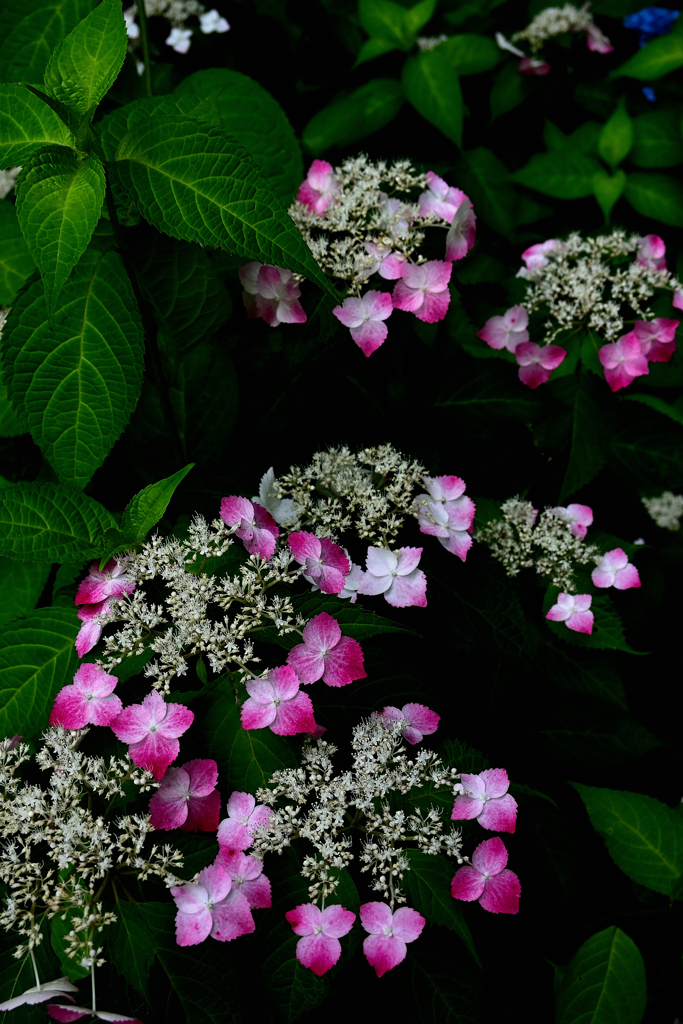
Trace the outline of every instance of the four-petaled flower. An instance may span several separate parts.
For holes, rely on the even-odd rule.
[[[319,538],[309,532],[302,531],[289,534],[288,545],[295,560],[301,565],[305,566],[304,578],[311,583],[315,583],[324,593],[337,594],[343,589],[346,577],[350,570],[350,562],[341,547],[328,538]]]
[[[77,611],[77,616],[84,624],[79,631],[75,642],[75,646],[79,657],[90,652],[99,640],[103,626],[106,622],[109,610],[110,598],[107,598],[97,603],[85,604]]]
[[[216,9],[211,10],[199,15],[200,25],[201,31],[205,34],[216,32],[220,34],[229,30],[230,26],[226,19],[222,17]]]
[[[248,553],[257,555],[267,561],[271,558],[275,550],[276,540],[279,534],[279,529],[272,515],[260,505],[238,496],[229,496],[221,499],[221,517],[228,527],[239,525],[235,532],[236,536],[243,540],[244,546]]]
[[[640,238],[636,258],[636,262],[647,269],[657,271],[662,270],[666,270],[666,261],[665,257],[666,247],[664,241],[658,236],[654,234],[649,234]]]
[[[557,247],[563,244],[556,239],[549,239],[543,242],[534,244],[526,249],[522,254],[522,258],[526,266],[519,270],[517,276],[526,277],[529,270],[539,269],[548,265],[550,261],[546,253],[552,252]]]
[[[435,323],[445,317],[450,301],[450,294],[448,287],[452,271],[452,263],[436,260],[432,260],[419,265],[410,263],[405,264],[402,276],[395,286],[392,295],[393,306],[401,310],[414,313],[422,322]]]
[[[504,844],[500,838],[495,837],[479,844],[472,855],[471,865],[465,865],[456,872],[451,884],[451,894],[454,898],[466,901],[478,900],[480,904],[485,910],[495,913],[518,913],[521,888],[517,875],[506,867],[508,854]]]
[[[281,499],[274,496],[272,492],[275,482],[274,468],[270,467],[260,480],[259,495],[252,498],[252,503],[259,503],[272,517],[278,525],[293,521],[296,517],[296,507],[293,500],[285,498]]]
[[[349,932],[357,916],[340,905],[331,905],[322,910],[314,904],[304,904],[286,912],[285,916],[295,933],[301,937],[296,948],[296,956],[302,965],[310,969],[319,977],[336,964],[341,954],[341,946],[339,939]]]
[[[165,41],[166,45],[170,46],[177,52],[183,54],[187,53],[191,45],[191,38],[193,33],[192,29],[183,29],[178,27],[174,27]]]
[[[41,983],[40,987],[31,987],[20,994],[0,1003],[0,1011],[4,1012],[12,1010],[22,1005],[34,1005],[48,1000],[52,998],[73,998],[66,993],[79,991],[66,976],[53,981]]]
[[[366,270],[365,276],[369,277],[377,271],[384,280],[397,280],[402,276],[403,268],[406,262],[406,257],[402,254],[393,250],[391,246],[383,243],[365,242],[365,248],[368,254],[373,257],[373,262]]]
[[[529,387],[534,389],[549,379],[553,370],[559,366],[566,356],[566,351],[562,347],[550,344],[542,347],[532,342],[522,342],[516,346],[514,354],[519,365],[518,378]]]
[[[437,477],[422,477],[427,493],[417,494],[413,507],[417,513],[421,533],[438,537],[442,546],[465,561],[467,553],[472,544],[471,530],[475,513],[475,503],[464,494],[466,483],[458,476],[441,476]]]
[[[571,534],[576,537],[585,538],[587,529],[593,522],[593,510],[588,506],[576,503],[572,503],[566,507],[556,507],[552,509],[553,513],[566,522],[571,523]]]
[[[176,917],[176,939],[179,946],[197,945],[209,936],[220,941],[228,941],[254,931],[255,926],[246,896],[238,890],[231,892],[232,882],[229,872],[221,863],[214,863],[199,873],[198,882],[171,888],[171,893],[178,909]]]
[[[363,654],[360,645],[356,640],[341,634],[341,630],[336,620],[326,612],[322,612],[308,622],[303,631],[303,643],[296,646],[288,653],[287,662],[294,669],[302,684],[310,684],[321,678],[327,685],[339,687],[350,683],[354,680],[367,677],[363,665]]]
[[[391,294],[378,291],[369,291],[363,296],[346,298],[341,306],[336,306],[332,311],[334,315],[342,324],[350,329],[351,337],[367,358],[384,343],[389,330],[384,322],[391,314],[393,310]]]
[[[567,627],[574,631],[588,634],[592,633],[594,618],[593,612],[589,611],[592,601],[592,596],[587,594],[577,595],[559,593],[556,604],[552,606],[545,616],[549,621],[564,622]]]
[[[620,337],[615,343],[605,345],[598,350],[598,357],[604,369],[605,378],[613,393],[629,385],[635,377],[649,373],[647,357],[643,354],[640,341],[634,330]]]
[[[112,558],[100,572],[98,562],[93,562],[88,575],[80,584],[74,600],[74,604],[96,604],[102,602],[107,598],[118,598],[130,594],[135,587],[135,583],[127,573],[127,567],[125,563]]]
[[[642,353],[651,362],[668,362],[676,350],[675,333],[680,321],[672,319],[658,317],[650,321],[636,321],[633,328],[633,332],[639,341]]]
[[[478,332],[476,336],[487,343],[491,348],[498,349],[505,348],[514,353],[519,344],[528,342],[528,313],[524,306],[518,305],[510,308],[502,315],[491,317]]]
[[[517,803],[508,792],[509,784],[507,773],[504,769],[487,769],[478,774],[461,774],[460,792],[455,801],[450,820],[470,820],[476,818],[483,827],[489,830],[513,833],[516,827]]]
[[[69,729],[80,729],[89,724],[109,726],[122,710],[122,703],[119,697],[113,693],[118,681],[117,677],[107,674],[98,664],[86,663],[79,666],[74,676],[73,683],[62,688],[56,696],[49,720],[49,726],[61,725]]]
[[[406,723],[401,729],[401,733],[406,741],[413,746],[422,740],[424,736],[433,734],[437,729],[440,719],[439,715],[425,706],[415,703],[408,703],[400,709],[393,706],[386,706],[382,712],[373,713],[375,717],[387,722],[397,721]]]
[[[220,795],[216,788],[218,773],[216,761],[208,759],[199,759],[188,762],[180,767],[170,767],[166,770],[160,786],[150,801],[151,823],[155,829],[164,830],[179,828],[185,831],[217,831],[220,815]]]
[[[453,218],[446,236],[446,244],[445,261],[450,262],[457,261],[465,257],[468,251],[473,247],[476,237],[476,216],[473,209],[473,204],[466,195],[463,200]]]
[[[615,587],[618,591],[641,586],[638,570],[629,560],[623,549],[617,548],[606,553],[600,560],[591,575],[592,581],[596,587],[602,588]]]
[[[217,838],[220,847],[228,850],[243,851],[253,844],[254,835],[260,826],[267,825],[273,810],[268,805],[257,805],[254,797],[247,792],[234,791],[229,798],[227,805],[228,817],[222,820],[218,827]]]
[[[299,679],[294,669],[287,665],[269,670],[266,679],[251,679],[245,684],[249,697],[242,706],[241,717],[243,728],[247,730],[269,727],[276,735],[292,735],[302,732],[314,732],[317,728],[313,715],[313,708],[310,698],[299,690]]]
[[[300,187],[296,198],[311,212],[322,214],[336,201],[336,195],[340,191],[340,187],[334,176],[333,167],[326,161],[317,159],[312,162],[305,180]]]
[[[426,921],[415,909],[402,907],[393,913],[388,905],[380,902],[371,902],[360,906],[360,915],[362,926],[369,934],[363,944],[363,952],[379,978],[403,961],[406,955],[406,943],[416,940],[422,932]]]
[[[241,268],[238,273],[244,290],[243,300],[249,318],[263,318],[270,326],[275,327],[282,323],[305,323],[307,319],[306,314],[298,300],[301,293],[299,287],[293,279],[292,271],[272,265],[263,265],[255,261]]]
[[[222,864],[227,870],[232,882],[231,892],[239,891],[244,895],[251,909],[265,909],[271,907],[272,903],[270,880],[263,874],[263,861],[255,857],[247,855],[241,850],[230,849],[224,846],[220,848],[215,862]]]
[[[448,185],[446,181],[430,170],[426,175],[428,189],[419,196],[418,203],[418,215],[422,217],[433,215],[447,221],[450,225],[454,216],[466,197],[464,192],[457,188]]]
[[[111,725],[112,730],[119,740],[129,745],[129,755],[134,763],[140,767],[151,771],[155,779],[161,780],[168,766],[177,758],[179,751],[178,738],[188,729],[194,718],[194,713],[182,704],[165,702],[162,696],[155,690],[144,698],[142,703],[124,708]]]
[[[367,570],[357,592],[362,595],[376,595],[383,594],[388,603],[395,607],[426,606],[426,577],[423,571],[417,568],[423,548],[403,547],[394,552],[388,549],[369,546],[366,558]]]

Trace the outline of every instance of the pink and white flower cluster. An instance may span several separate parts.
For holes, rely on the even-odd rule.
[[[552,65],[535,56],[547,40],[567,32],[577,33],[586,32],[586,43],[589,50],[601,54],[608,54],[614,51],[613,45],[593,20],[589,10],[589,4],[585,3],[579,8],[568,3],[561,7],[548,7],[541,11],[526,28],[513,34],[511,43],[500,32],[496,33],[496,41],[499,47],[521,58],[518,67],[519,73],[526,76],[542,76],[548,74]],[[512,43],[524,40],[529,42],[533,56],[529,57]]]
[[[99,570],[99,562],[92,562],[88,576],[81,582],[75,597],[75,605],[84,605],[77,613],[79,619],[84,623],[79,632],[75,644],[79,658],[89,652],[97,644],[110,609],[110,602],[114,599],[129,595],[135,589],[135,582],[127,575],[125,560],[119,561],[112,559],[105,566],[103,570]]]

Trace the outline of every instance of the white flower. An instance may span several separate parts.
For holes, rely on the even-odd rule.
[[[191,44],[192,29],[187,29],[173,28],[165,43],[173,48],[177,52],[184,54],[188,52]]]
[[[215,32],[222,33],[226,32],[231,28],[226,19],[220,16],[217,10],[213,9],[200,15],[200,23],[201,31],[206,34]]]

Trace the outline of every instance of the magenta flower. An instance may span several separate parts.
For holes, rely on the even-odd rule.
[[[549,239],[543,242],[534,244],[526,249],[522,254],[522,258],[526,266],[520,270],[517,276],[525,277],[528,271],[545,267],[550,262],[546,253],[553,251],[557,246],[563,244],[556,239]]]
[[[518,914],[521,888],[517,874],[506,868],[508,854],[503,842],[498,836],[480,843],[472,854],[471,865],[462,866],[456,873],[451,884],[451,895],[456,899],[467,901],[478,900],[481,906],[488,912]]]
[[[518,305],[510,308],[501,316],[495,316],[489,319],[476,336],[487,343],[491,348],[498,349],[505,348],[514,353],[519,344],[528,342],[528,314],[524,306]]]
[[[95,664],[86,663],[79,666],[74,676],[73,683],[62,688],[56,696],[49,720],[50,726],[61,725],[69,729],[79,729],[88,724],[109,726],[122,710],[122,703],[119,697],[113,693],[118,681],[117,677],[106,674],[102,668]]]
[[[421,741],[425,735],[432,735],[436,730],[440,720],[440,716],[425,706],[414,703],[408,703],[401,709],[391,706],[386,706],[382,712],[372,713],[377,717],[387,722],[396,721],[406,722],[400,732],[407,742],[414,745]]]
[[[636,262],[647,269],[658,271],[659,270],[666,270],[666,262],[665,258],[666,246],[663,240],[658,236],[653,234],[649,234],[640,238],[636,258]]]
[[[518,64],[518,73],[526,77],[537,76],[544,76],[549,73],[551,69],[551,65],[544,61],[533,57],[523,57]]]
[[[363,665],[363,654],[359,643],[350,637],[342,636],[340,627],[335,619],[326,612],[322,612],[308,622],[303,631],[303,643],[296,646],[288,653],[287,663],[292,666],[302,684],[309,684],[321,679],[328,685],[338,687],[366,677]]]
[[[106,1021],[110,1024],[143,1024],[139,1019],[120,1013],[97,1010],[74,1006],[61,1006],[57,1004],[48,1004],[46,1008],[49,1015],[53,1018],[65,1024],[87,1017],[91,1017]]]
[[[471,531],[475,512],[474,502],[464,494],[466,484],[462,479],[455,476],[440,476],[435,478],[427,477],[422,478],[428,493],[416,495],[413,508],[417,511],[420,532],[437,537],[446,550],[458,556],[464,561],[472,543]]]
[[[441,320],[445,317],[450,301],[450,294],[448,287],[452,271],[452,263],[433,260],[420,265],[405,263],[402,277],[395,286],[392,295],[393,306],[401,310],[414,313],[422,322],[433,323]]]
[[[403,268],[406,262],[406,257],[402,254],[394,251],[391,246],[380,243],[365,242],[365,250],[372,256],[374,261],[366,273],[368,277],[377,272],[385,280],[397,280],[402,276]]]
[[[93,604],[85,604],[77,611],[77,616],[84,624],[79,631],[75,642],[75,646],[79,657],[90,652],[99,640],[103,626],[108,620],[110,599],[106,597],[103,601]]]
[[[170,891],[178,909],[176,917],[176,940],[179,946],[197,945],[209,936],[220,941],[228,941],[256,930],[246,897],[239,891],[231,893],[232,881],[226,867],[216,862],[199,873],[197,883],[174,887]]]
[[[322,215],[333,204],[337,202],[336,196],[340,192],[340,187],[334,176],[332,165],[326,161],[317,159],[312,162],[305,180],[300,187],[296,199],[311,211]]]
[[[262,318],[274,328],[281,323],[305,323],[308,318],[298,300],[301,293],[299,287],[293,279],[292,271],[271,265],[263,265],[257,262],[252,262],[239,269],[240,279],[244,289],[243,299],[249,318]]]
[[[253,679],[246,683],[246,688],[250,698],[242,705],[241,718],[243,728],[247,730],[269,727],[276,735],[293,735],[300,732],[314,732],[317,728],[313,715],[313,708],[310,698],[299,690],[299,679],[294,669],[287,665],[269,670],[266,679]]]
[[[638,570],[628,559],[627,555],[620,547],[606,553],[600,560],[591,575],[592,581],[595,586],[601,588],[606,588],[614,586],[618,591],[641,586]]]
[[[371,902],[360,906],[360,915],[362,926],[369,934],[363,944],[363,952],[379,978],[403,961],[406,955],[406,943],[416,940],[422,932],[426,921],[418,912],[411,908],[402,907],[393,913],[388,905],[380,902]]]
[[[228,817],[219,824],[217,838],[221,849],[243,851],[252,845],[255,834],[259,827],[267,824],[273,812],[268,805],[257,805],[254,797],[248,793],[236,791],[231,794],[227,804]]]
[[[552,509],[554,514],[565,521],[572,524],[571,534],[576,537],[585,538],[587,529],[593,522],[593,512],[590,507],[582,504],[573,503],[566,507],[556,507]]]
[[[391,294],[378,291],[370,291],[360,297],[347,297],[341,306],[337,306],[331,311],[342,324],[350,329],[351,337],[367,358],[385,341],[389,330],[384,322],[391,314],[393,310]]]
[[[90,567],[89,574],[80,584],[75,598],[74,604],[97,604],[111,597],[120,597],[130,594],[135,587],[135,583],[126,572],[125,562],[120,563],[115,559],[111,559],[101,572],[98,567],[99,562],[93,562]]]
[[[587,33],[586,41],[588,50],[602,54],[607,54],[613,52],[614,48],[610,41],[602,32],[595,23],[591,22],[586,29]]]
[[[476,216],[473,210],[473,206],[468,197],[465,196],[454,216],[446,237],[446,244],[445,261],[450,262],[457,261],[465,257],[468,251],[473,247],[476,237]]]
[[[231,892],[240,891],[246,899],[250,909],[266,909],[272,906],[271,887],[269,880],[263,873],[263,862],[255,857],[244,854],[241,850],[236,850],[221,846],[216,861],[224,866],[231,878]]]
[[[297,944],[296,951],[297,958],[303,966],[309,968],[319,977],[336,964],[341,954],[341,946],[339,939],[349,932],[357,916],[340,905],[331,905],[321,911],[315,904],[305,904],[287,912],[285,916],[296,934],[302,936]]]
[[[592,601],[591,594],[576,595],[560,593],[557,599],[557,603],[551,607],[545,617],[551,621],[564,622],[568,629],[590,635],[593,629],[594,615],[589,611]]]
[[[242,539],[247,553],[256,555],[268,561],[274,553],[279,530],[273,516],[260,505],[238,496],[228,496],[221,500],[221,517],[229,527],[240,523],[234,534]]]
[[[631,331],[613,343],[605,345],[598,350],[598,357],[604,368],[605,378],[613,393],[627,386],[638,376],[649,373],[647,357],[642,353],[640,342],[635,331]]]
[[[426,577],[423,571],[417,568],[423,548],[404,547],[395,552],[382,548],[370,546],[366,558],[367,570],[357,592],[362,595],[376,595],[383,594],[388,603],[395,607],[426,606]]]
[[[520,367],[518,374],[519,379],[533,390],[550,378],[552,370],[558,367],[566,356],[566,350],[558,346],[552,344],[542,347],[532,342],[525,342],[517,345],[515,352],[515,357]]]
[[[636,321],[633,328],[633,332],[639,341],[642,353],[650,362],[668,362],[676,350],[675,333],[680,321],[661,317],[648,321]]]
[[[289,533],[288,542],[290,550],[295,560],[305,567],[304,577],[309,583],[316,584],[324,593],[337,594],[344,588],[345,578],[350,571],[350,562],[341,547],[328,538],[318,538],[314,534],[304,531]]]
[[[179,751],[178,738],[188,729],[194,718],[194,713],[180,703],[166,703],[158,691],[152,691],[141,703],[123,709],[110,726],[118,739],[129,745],[129,755],[134,764],[151,771],[155,779],[161,780],[168,766],[177,758]]]
[[[217,831],[220,815],[220,795],[216,789],[218,773],[216,761],[208,759],[190,761],[180,767],[170,767],[166,770],[160,786],[150,801],[151,823],[156,830],[165,830],[179,828],[185,831]]]
[[[487,769],[478,774],[461,774],[460,794],[456,798],[450,820],[465,820],[478,819],[480,825],[486,829],[513,833],[516,827],[517,803],[508,792],[509,782],[506,769]]]
[[[48,1000],[52,998],[73,998],[66,993],[79,991],[66,976],[53,981],[41,983],[40,989],[34,986],[20,994],[0,1003],[0,1011],[4,1012],[12,1010],[22,1005],[34,1005]]]

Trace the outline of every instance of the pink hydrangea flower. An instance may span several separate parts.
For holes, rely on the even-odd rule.
[[[395,607],[426,606],[426,577],[423,571],[417,568],[423,548],[402,547],[396,553],[387,549],[370,546],[366,558],[367,570],[357,592],[363,595],[376,595],[383,594],[388,603]]]
[[[522,254],[522,258],[526,266],[518,272],[517,276],[525,277],[528,271],[542,268],[548,265],[549,261],[547,254],[563,243],[556,239],[549,239],[543,242],[534,244],[526,249]]]
[[[450,294],[448,287],[452,271],[452,263],[436,260],[432,260],[420,265],[408,263],[404,266],[402,278],[395,285],[392,295],[393,306],[401,310],[414,313],[422,322],[433,323],[441,320],[445,317],[450,301]]]
[[[519,344],[528,342],[529,336],[527,328],[528,324],[528,314],[524,306],[518,305],[510,308],[501,316],[495,316],[489,319],[476,336],[487,343],[491,348],[498,349],[505,348],[514,353]]]
[[[614,48],[610,41],[598,27],[595,23],[591,22],[587,28],[587,34],[586,38],[587,46],[590,51],[602,54],[607,54],[613,52]]]
[[[576,537],[585,538],[587,532],[587,528],[593,523],[593,510],[588,506],[576,503],[572,503],[566,507],[556,507],[552,509],[554,514],[565,521],[572,524],[571,534]]]
[[[219,862],[200,871],[197,883],[190,883],[170,889],[178,910],[176,917],[176,939],[179,946],[197,945],[209,936],[220,941],[229,941],[239,936],[253,932],[255,927],[247,899],[244,894],[238,891],[231,893],[232,881],[227,869]]]
[[[650,362],[668,362],[676,350],[675,333],[680,321],[661,317],[648,321],[636,321],[633,328],[633,332],[639,341],[642,353]]]
[[[188,729],[194,718],[194,713],[182,704],[165,702],[162,696],[155,690],[144,698],[142,703],[124,708],[111,724],[112,730],[118,739],[129,745],[129,755],[134,763],[144,769],[151,771],[155,779],[161,780],[168,766],[177,758],[179,751],[178,738]]]
[[[640,265],[651,270],[666,270],[666,262],[665,258],[666,246],[663,240],[658,236],[654,234],[649,234],[640,238],[636,258],[636,262]]]
[[[318,538],[314,534],[304,531],[289,533],[288,545],[295,560],[306,569],[303,576],[310,583],[315,583],[324,593],[337,594],[344,588],[345,578],[350,571],[350,562],[341,547],[328,538]]]
[[[88,575],[80,584],[74,601],[75,605],[84,604],[98,604],[108,598],[118,598],[129,594],[135,589],[135,583],[126,572],[127,568],[125,562],[119,562],[112,558],[100,572],[98,562],[92,562]]]
[[[420,532],[437,537],[446,550],[458,556],[464,561],[472,543],[471,531],[475,513],[475,503],[464,494],[466,484],[462,479],[455,476],[440,476],[435,478],[427,477],[422,478],[428,493],[416,495],[413,508],[417,511]]]
[[[630,331],[614,343],[605,345],[598,350],[598,357],[604,368],[605,378],[612,392],[627,386],[637,377],[649,373],[647,356],[643,355],[640,342],[634,330]]]
[[[672,305],[676,308],[683,309],[683,289],[679,289],[674,292],[672,301]]]
[[[61,725],[69,729],[80,729],[89,724],[109,726],[122,710],[122,703],[119,697],[113,693],[118,681],[117,677],[108,674],[96,664],[86,663],[79,666],[74,676],[73,683],[62,688],[56,696],[49,720],[50,726]]]
[[[596,587],[602,588],[615,587],[618,591],[641,586],[638,570],[629,560],[625,552],[619,547],[606,553],[600,560],[591,575],[592,581]]]
[[[314,904],[305,904],[287,912],[285,916],[295,934],[302,936],[297,944],[296,955],[302,965],[310,969],[319,977],[336,964],[341,954],[341,946],[339,939],[349,932],[357,916],[340,905],[331,905],[322,910]]]
[[[275,482],[274,468],[270,467],[268,471],[261,478],[259,490],[259,495],[252,498],[252,504],[259,503],[272,517],[278,525],[293,521],[298,516],[294,501],[288,498],[277,498],[272,493]]]
[[[75,642],[75,646],[79,657],[82,657],[93,649],[99,640],[104,625],[108,620],[110,599],[108,598],[94,604],[85,604],[77,611],[77,616],[84,624],[79,631]]]
[[[544,76],[550,72],[551,68],[550,64],[542,60],[532,57],[523,57],[518,64],[518,73],[524,76]]]
[[[507,773],[504,769],[487,769],[478,774],[461,774],[460,792],[455,801],[450,820],[470,820],[476,818],[483,827],[490,830],[514,833],[516,825],[517,803],[508,792],[509,784]]]
[[[179,828],[185,831],[217,831],[220,815],[220,795],[216,788],[218,774],[217,763],[209,758],[189,761],[181,767],[168,767],[159,788],[150,800],[151,823],[156,830],[165,830]]]
[[[247,900],[250,909],[266,909],[272,906],[271,886],[269,880],[263,873],[263,862],[255,857],[246,855],[243,851],[220,847],[216,861],[224,866],[231,878],[231,892],[240,891]]]
[[[322,612],[308,622],[303,631],[303,643],[296,646],[288,653],[287,662],[293,668],[302,684],[309,684],[321,679],[328,685],[338,687],[366,677],[363,665],[363,654],[360,644],[355,640],[342,634],[338,622],[326,612]]]
[[[336,318],[345,326],[349,328],[353,340],[367,357],[383,344],[388,334],[388,328],[384,322],[393,312],[392,296],[388,293],[377,291],[369,291],[362,297],[347,297],[341,306],[336,306],[332,311]]]
[[[542,347],[532,342],[521,342],[515,349],[515,357],[519,365],[518,378],[533,390],[549,379],[553,370],[559,366],[566,356],[566,350],[559,346],[550,344]]]
[[[66,993],[79,991],[66,976],[52,981],[41,983],[40,988],[34,987],[29,988],[20,994],[0,1003],[0,1012],[10,1011],[22,1005],[34,1005],[48,1000],[52,998],[73,998]]]
[[[364,577],[364,572],[360,566],[350,562],[350,572],[345,578],[344,585],[338,596],[344,599],[348,598],[351,604],[356,604],[358,593],[358,589]]]
[[[277,735],[292,735],[302,732],[313,732],[317,728],[313,715],[313,708],[310,698],[299,690],[299,679],[294,669],[287,665],[269,670],[266,679],[253,679],[246,683],[246,687],[249,697],[242,706],[241,717],[243,728],[247,730],[269,727]]]
[[[557,599],[557,603],[551,607],[545,617],[551,621],[564,622],[568,629],[590,635],[593,629],[594,615],[589,611],[592,601],[591,594],[576,595],[560,593]]]
[[[391,246],[381,243],[365,242],[365,248],[369,255],[373,257],[373,262],[367,270],[367,277],[377,272],[385,280],[397,280],[402,276],[403,268],[406,262],[406,257],[402,254],[394,251]]]
[[[393,240],[397,240],[405,237],[413,218],[412,210],[405,202],[397,198],[390,198],[384,193],[379,193],[380,201],[379,209],[381,230]]]
[[[400,709],[393,706],[386,706],[382,712],[372,713],[377,717],[387,722],[397,721],[406,723],[400,732],[407,742],[414,745],[421,741],[425,735],[432,735],[436,730],[440,720],[440,716],[425,706],[415,703],[408,703]]]
[[[231,794],[227,804],[228,817],[218,825],[217,838],[220,847],[228,850],[243,851],[253,844],[254,836],[259,827],[267,824],[273,812],[268,805],[257,805],[254,797],[248,793],[236,791]]]
[[[251,262],[239,270],[240,279],[244,289],[243,299],[249,318],[262,318],[274,328],[281,323],[305,323],[307,319],[306,314],[298,300],[301,294],[300,288],[293,279],[292,271],[272,265],[263,265],[257,262]]]
[[[249,554],[254,554],[268,561],[274,553],[279,530],[273,516],[260,505],[238,496],[228,496],[221,500],[221,517],[228,526],[234,526],[239,523],[239,526],[235,532],[238,537],[243,540],[244,546]]]
[[[451,894],[454,898],[466,901],[478,900],[481,906],[488,912],[518,914],[521,888],[517,874],[506,868],[508,854],[504,844],[498,836],[480,843],[472,854],[471,865],[465,865],[456,872],[451,884]]]
[[[143,1024],[139,1019],[121,1013],[98,1010],[74,1006],[61,1006],[57,1004],[48,1004],[46,1008],[49,1015],[54,1019],[67,1024],[83,1018],[90,1017],[96,1018],[112,1024]]]
[[[448,185],[446,181],[431,171],[426,173],[427,190],[420,195],[418,201],[418,216],[425,217],[433,215],[447,221],[450,225],[454,216],[466,197],[464,191]]]
[[[406,955],[406,943],[416,940],[422,932],[426,921],[418,912],[411,908],[401,907],[393,913],[388,905],[380,902],[371,902],[360,906],[360,915],[362,926],[369,934],[363,944],[363,952],[379,978],[403,961]]]
[[[457,261],[465,257],[468,251],[473,247],[476,237],[476,216],[473,210],[473,205],[466,195],[454,216],[446,237],[446,244],[445,261],[450,262]]]
[[[300,187],[296,197],[308,210],[322,215],[332,205],[337,202],[336,197],[340,190],[339,184],[335,178],[332,166],[326,161],[317,159],[312,162],[305,180]]]

